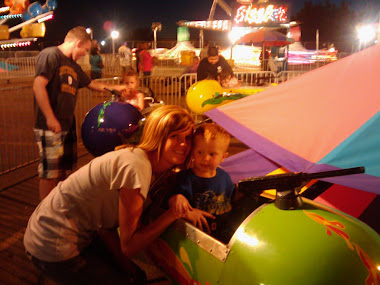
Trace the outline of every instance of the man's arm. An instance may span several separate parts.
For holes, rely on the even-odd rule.
[[[36,77],[35,78],[33,84],[33,89],[35,98],[38,105],[40,109],[44,115],[46,119],[46,123],[49,130],[55,132],[53,133],[57,133],[61,132],[61,126],[54,113],[51,106],[49,99],[48,93],[46,87],[48,83],[48,79],[44,76],[40,75]]]
[[[122,91],[127,89],[125,85],[107,84],[100,81],[94,80],[93,79],[87,87],[93,90],[98,91],[104,91],[104,88],[113,89],[117,90],[118,91],[122,92]]]

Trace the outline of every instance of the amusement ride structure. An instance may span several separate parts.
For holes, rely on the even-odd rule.
[[[4,6],[0,8],[0,47],[2,50],[14,47],[23,47],[31,45],[31,43],[37,41],[37,39],[45,36],[46,27],[44,22],[53,18],[53,12],[57,7],[58,3],[57,0],[46,0],[45,4],[41,5],[39,1],[36,1],[32,3],[28,0],[4,0]],[[20,20],[19,23],[10,27],[6,22],[14,22],[14,19]],[[11,36],[11,34],[21,29],[19,36]]]

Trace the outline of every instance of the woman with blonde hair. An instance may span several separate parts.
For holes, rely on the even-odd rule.
[[[45,199],[39,204],[30,218],[24,237],[24,246],[33,263],[47,276],[60,284],[144,284],[145,273],[130,260],[133,255],[156,239],[168,226],[182,215],[171,208],[163,212],[156,220],[145,226],[140,225],[140,219],[148,196],[151,183],[172,167],[184,164],[189,154],[194,124],[192,116],[182,107],[166,105],[157,109],[150,114],[145,125],[140,144],[134,148],[126,148],[110,152],[94,159],[57,185]]]

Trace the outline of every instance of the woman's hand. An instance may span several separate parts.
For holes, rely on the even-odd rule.
[[[170,198],[168,203],[170,208],[174,208],[176,214],[182,217],[189,211],[193,210],[193,209],[188,201],[186,197],[181,194],[176,194],[178,195],[175,195]]]
[[[193,224],[193,225],[209,234],[211,233],[210,228],[209,226],[206,218],[216,219],[215,218],[212,214],[211,214],[205,211],[203,211],[198,209],[194,209],[190,211],[189,211],[185,214],[183,218],[184,218]]]

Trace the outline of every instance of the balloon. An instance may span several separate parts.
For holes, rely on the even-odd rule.
[[[108,32],[109,31],[111,31],[113,29],[114,25],[112,21],[106,20],[108,21],[105,21],[103,25],[103,29]]]
[[[128,103],[122,102],[112,102],[108,101],[97,105],[87,113],[81,128],[82,133],[81,133],[83,142],[88,151],[95,156],[99,156],[107,152],[114,150],[116,146],[123,144],[123,139],[129,138],[133,134],[139,129],[139,122],[143,117],[139,111],[133,106]]]

